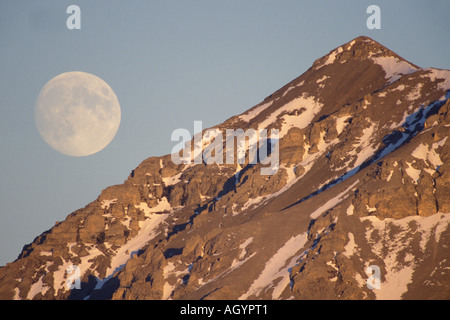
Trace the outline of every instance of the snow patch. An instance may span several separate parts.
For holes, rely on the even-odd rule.
[[[349,258],[355,253],[357,248],[354,237],[353,233],[349,232],[348,233],[349,240],[348,242],[344,248],[345,251],[342,253],[348,258]]]
[[[420,237],[419,249],[424,253],[429,240],[439,242],[442,233],[449,227],[450,221],[450,213],[437,213],[429,217],[415,216],[411,216],[400,219],[396,219],[388,218],[381,220],[374,216],[361,217],[361,221],[370,221],[372,228],[366,229],[366,239],[371,246],[373,252],[377,255],[384,261],[386,269],[385,280],[381,284],[381,288],[374,291],[377,299],[383,300],[387,299],[391,300],[400,299],[407,290],[407,286],[411,282],[414,269],[419,261],[414,257],[410,251],[414,244],[416,237],[406,235],[411,231],[410,223],[415,223],[417,227],[414,232]],[[376,232],[383,237],[388,237],[387,241],[371,240],[372,232]],[[395,233],[390,231],[395,229]],[[410,239],[410,241],[405,241],[405,239]],[[430,238],[434,235],[434,239]]]
[[[407,62],[391,56],[386,57],[382,56],[383,57],[370,57],[374,62],[382,67],[386,74],[385,77],[391,83],[392,83],[400,78],[404,75],[410,74],[420,69],[413,66]]]
[[[410,101],[413,101],[421,97],[421,91],[423,84],[424,83],[418,83],[416,87],[407,95],[406,99]]]
[[[293,115],[286,115],[282,116],[284,123],[281,128],[279,134],[279,140],[288,132],[290,128],[295,127],[302,129],[309,125],[313,119],[316,114],[322,109],[323,105],[317,101],[313,96],[307,96],[305,93],[300,97],[292,100],[281,107],[274,112],[267,118],[261,122],[258,126],[259,129],[266,129],[277,120],[280,115],[284,113],[291,113],[295,111],[299,111],[303,108],[304,109],[302,113],[297,113]]]
[[[328,201],[309,215],[313,219],[317,219],[321,214],[330,209],[334,207],[347,198],[349,194],[347,193],[356,186],[359,182],[359,178],[350,186],[347,189]]]
[[[345,116],[337,118],[336,119],[336,129],[339,136],[347,126],[349,124],[346,121],[352,117],[348,115],[349,116]]]
[[[183,172],[183,171],[175,175],[170,177],[162,178],[163,182],[164,182],[165,186],[171,186],[176,184],[181,181],[181,176]]]
[[[334,63],[334,62],[336,58],[337,54],[343,52],[343,48],[341,47],[338,48],[330,52],[326,61],[319,67],[316,69],[322,68],[324,66]]]
[[[355,144],[353,150],[348,154],[357,157],[356,161],[353,167],[355,168],[358,167],[368,159],[373,156],[377,149],[376,147],[372,145],[371,140],[372,137],[375,132],[376,126],[375,122],[369,127],[364,129],[362,135],[359,139],[356,145]]]
[[[435,143],[430,147],[423,143],[419,144],[416,148],[411,154],[415,158],[423,160],[427,163],[427,162],[431,164],[436,168],[442,165],[443,163],[439,155],[436,151],[437,148],[442,147],[445,143],[448,137],[446,137],[441,140]]]
[[[353,204],[349,204],[351,205],[348,207],[346,212],[348,216],[350,216],[354,214],[354,208]]]
[[[68,261],[61,257],[64,262],[62,266],[60,266],[58,270],[53,273],[53,279],[55,294],[62,288],[63,292],[68,291],[66,281],[68,276],[67,272],[69,267],[73,265],[73,264],[70,260]],[[89,270],[94,262],[92,259],[96,258],[98,256],[103,254],[97,247],[93,246],[91,247],[87,247],[86,249],[88,253],[87,255],[81,258],[81,262],[75,266],[78,267],[80,271],[81,278],[85,272]],[[70,252],[73,243],[69,243],[68,246]]]
[[[290,91],[296,87],[297,86],[290,86],[290,88],[289,86],[283,94],[282,97],[283,97]]]
[[[319,142],[317,145],[319,151],[313,154],[305,153],[306,158],[303,159],[297,166],[301,166],[305,169],[302,175],[297,177],[295,173],[296,166],[287,167],[281,164],[280,169],[284,169],[287,174],[286,184],[279,190],[269,195],[265,196],[259,196],[255,198],[248,200],[241,210],[241,212],[255,205],[260,205],[266,202],[272,198],[277,196],[281,194],[287,190],[298,181],[304,177],[314,164],[316,159],[320,157],[329,147],[334,145],[340,140],[335,139],[330,142],[325,142],[323,138],[325,134],[324,132],[321,132]],[[305,145],[306,150],[311,146]]]
[[[239,246],[239,248],[241,251],[239,258],[239,260],[241,260],[245,257],[246,253],[246,247],[252,242],[254,238],[252,237],[250,237],[243,243]]]
[[[101,204],[101,208],[104,209],[108,209],[112,203],[113,204],[116,203],[118,199],[116,198],[109,200],[103,200]]]
[[[331,77],[328,77],[330,76],[324,75],[323,76],[315,82],[318,84]]]
[[[136,208],[144,212],[145,215],[148,216],[153,213],[162,212],[167,212],[172,210],[172,208],[166,197],[164,197],[159,200],[157,205],[151,208],[150,208],[146,202],[142,202],[138,205],[135,205]]]
[[[250,110],[246,113],[242,115],[239,116],[240,119],[244,121],[248,122],[254,118],[259,114],[272,105],[274,101],[270,101],[270,102],[265,103],[258,106]],[[285,94],[292,88],[294,87],[289,87],[285,93]]]
[[[391,170],[386,180],[388,183],[391,179],[393,175],[394,171],[394,170]]]
[[[438,89],[443,90],[450,90],[450,70],[444,70],[438,69],[430,68],[424,70],[428,71],[427,75],[431,80],[431,81],[435,82],[439,80],[445,80],[438,83]]]
[[[420,177],[421,170],[413,168],[411,164],[407,162],[406,161],[407,167],[405,170],[407,174],[411,177],[415,184],[417,184]]]
[[[180,271],[175,271],[175,270],[177,266],[172,262],[168,262],[168,263],[163,269],[163,277],[165,281],[163,288],[163,293],[162,300],[168,300],[169,298],[176,286],[176,284],[181,282],[180,276],[183,276],[190,273],[190,269],[192,265],[190,265],[186,268]],[[175,281],[175,283],[171,285],[167,280],[166,282],[166,280],[171,277],[179,278]]]
[[[46,286],[43,282],[43,279],[44,275],[42,275],[37,282],[36,282],[32,284],[28,293],[27,298],[28,300],[32,300],[36,294],[37,295],[39,293],[45,294],[49,288],[50,287]]]
[[[258,197],[250,199],[245,203],[241,209],[241,211],[244,211],[255,205],[261,204],[262,202],[266,197],[260,196],[258,196]],[[238,213],[233,213],[236,214]]]
[[[127,242],[117,250],[115,255],[111,259],[111,263],[109,267],[106,272],[106,277],[103,279],[98,281],[95,289],[100,289],[107,280],[118,271],[121,270],[128,260],[141,249],[145,246],[147,242],[153,239],[157,234],[157,230],[161,223],[165,221],[169,216],[169,214],[153,214],[144,221],[139,223],[141,227],[138,234]],[[82,273],[84,270],[82,268]]]
[[[252,296],[258,296],[261,292],[266,291],[270,288],[274,288],[272,292],[272,299],[278,299],[282,292],[289,283],[289,269],[295,265],[297,259],[297,255],[303,248],[307,240],[307,233],[303,233],[296,236],[291,237],[267,262],[263,270],[255,281],[254,280],[247,292],[239,297],[240,300],[244,300]]]

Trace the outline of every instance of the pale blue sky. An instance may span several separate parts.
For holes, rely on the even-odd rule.
[[[193,120],[202,120],[204,128],[217,124],[261,102],[264,98],[308,69],[314,61],[336,47],[360,35],[370,36],[408,60],[422,67],[450,68],[449,14],[450,1],[359,1],[242,0],[76,1],[23,1],[1,0],[0,8],[0,265],[15,260],[23,246],[72,212],[94,200],[106,186],[122,183],[136,166],[147,157],[168,154],[176,143],[170,141],[171,132],[178,127],[193,130]],[[102,151],[86,158],[74,158],[57,153],[42,140],[34,124],[34,104],[41,88],[52,78],[61,73],[74,70],[89,72],[102,78],[113,88],[121,104],[122,122],[115,139]],[[75,3],[81,7],[81,30],[67,30],[66,25],[66,7]],[[366,25],[366,7],[375,3],[381,7],[381,30],[367,30]]]

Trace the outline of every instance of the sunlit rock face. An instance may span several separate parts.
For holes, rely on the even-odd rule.
[[[450,72],[445,70],[421,69],[368,37],[359,37],[333,50],[327,55],[316,60],[308,71],[242,114],[234,116],[213,128],[222,132],[227,129],[279,129],[279,169],[272,175],[261,175],[262,163],[250,164],[247,150],[245,163],[196,163],[174,164],[171,155],[148,158],[135,168],[123,184],[105,188],[95,201],[76,211],[24,247],[17,260],[0,269],[0,297],[6,299],[428,299],[449,299],[450,142],[449,102]],[[69,287],[74,275],[66,270],[74,265],[79,268],[80,289]]]

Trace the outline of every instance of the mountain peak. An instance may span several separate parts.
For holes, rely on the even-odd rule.
[[[356,44],[371,44],[380,46],[384,48],[386,48],[378,42],[367,36],[358,36],[347,43]]]
[[[322,63],[329,64],[335,62],[340,62],[342,63],[350,59],[362,60],[368,58],[389,57],[396,58],[403,61],[407,61],[401,57],[397,54],[374,40],[366,36],[360,36],[332,50],[326,55],[321,58],[317,59],[314,63],[314,65],[319,65]],[[410,63],[412,65],[417,68],[418,67]]]
[[[407,61],[401,57],[397,54],[389,49],[378,42],[369,37],[365,36],[360,36],[356,38],[343,45],[344,48],[349,51],[352,51],[354,57],[360,59],[374,57],[393,57],[402,60]]]
[[[386,75],[386,79],[391,83],[397,80],[401,77],[419,70],[421,68],[413,64],[374,40],[366,36],[360,36],[332,50],[326,55],[318,59],[314,62],[312,67],[317,70],[323,67],[339,64],[360,62],[365,61],[370,61],[382,67]]]

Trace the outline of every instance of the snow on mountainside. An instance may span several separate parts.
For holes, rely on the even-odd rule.
[[[250,162],[249,149],[244,153],[246,163],[201,164],[175,164],[169,155],[144,160],[123,184],[106,188],[95,201],[76,211],[24,247],[17,260],[0,269],[0,298],[7,299],[382,299],[450,298],[449,270],[450,164],[450,93],[450,70],[420,69],[368,37],[358,37],[316,60],[309,70],[266,98],[259,104],[211,129],[210,134],[228,129],[279,129],[279,161],[273,175],[263,175],[260,170],[268,164]],[[367,272],[369,266],[376,266],[380,274],[380,288],[371,289],[366,285],[373,275]],[[198,141],[194,139],[193,144],[207,150],[217,146],[217,140]],[[80,288],[73,288],[74,270],[79,270]]]

